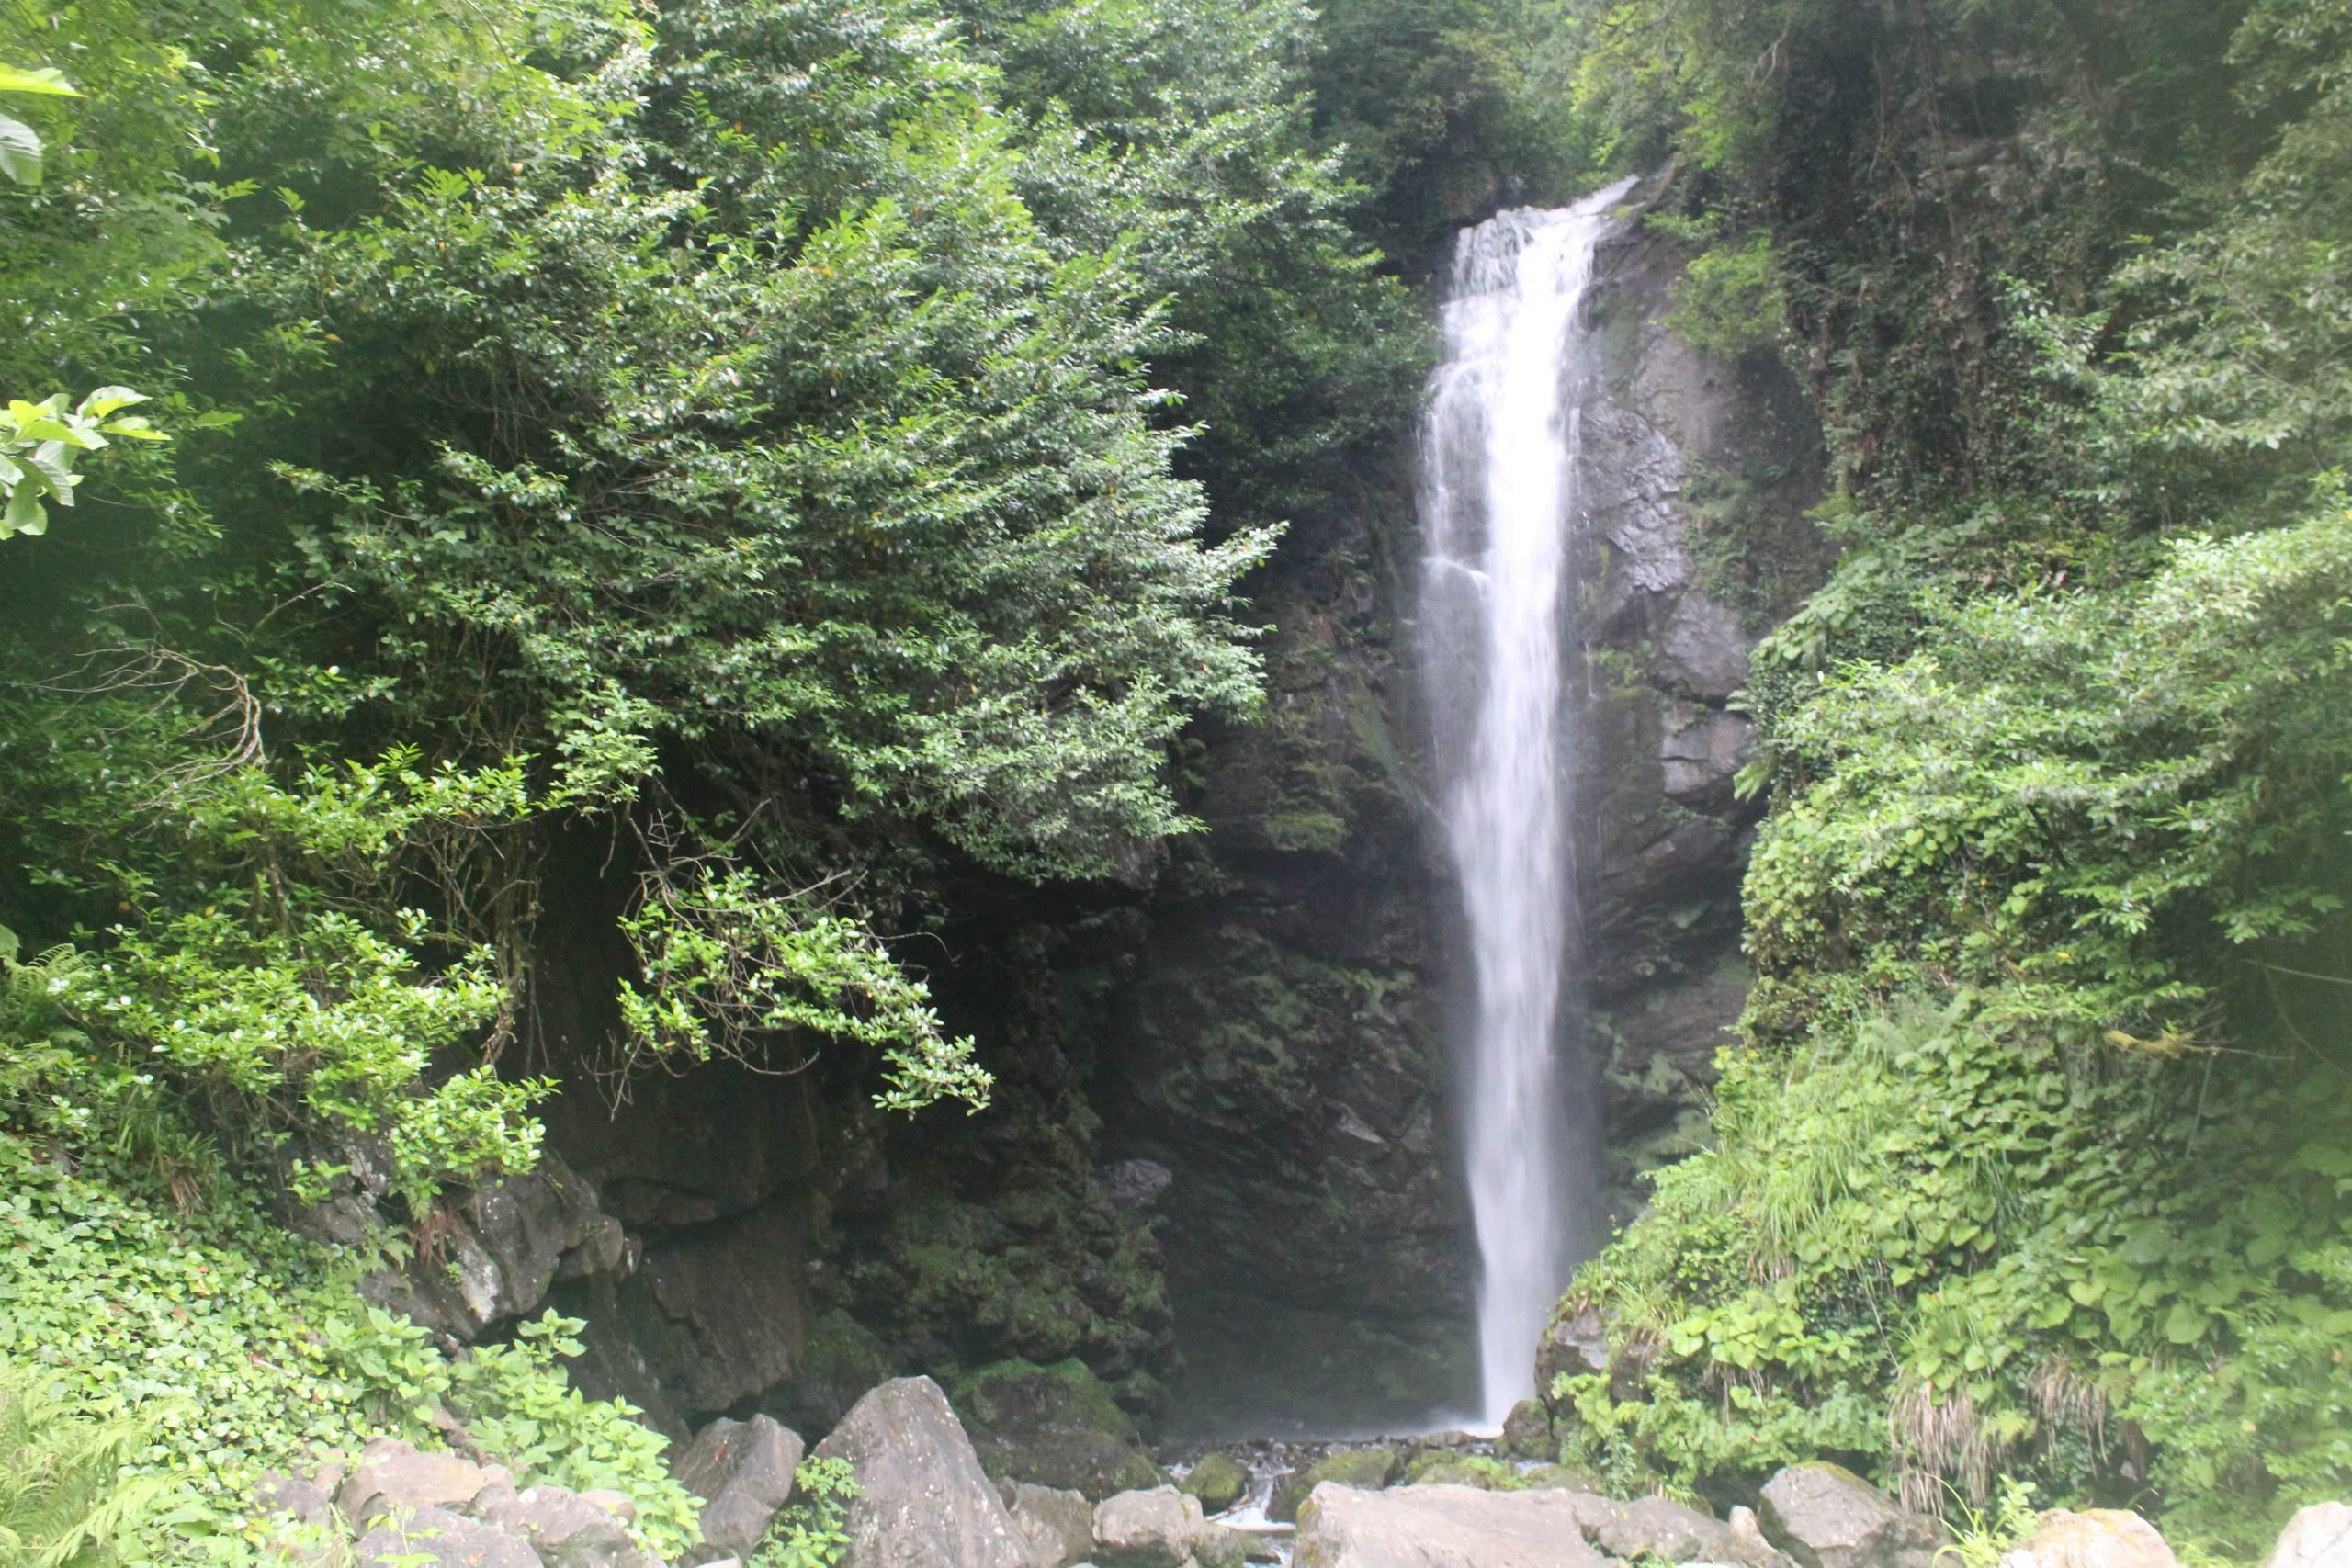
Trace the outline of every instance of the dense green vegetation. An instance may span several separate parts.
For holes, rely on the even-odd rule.
[[[1655,1207],[1582,1277],[1566,1307],[1611,1313],[1615,1375],[1566,1380],[1576,1455],[1628,1481],[1730,1487],[1799,1455],[1831,1453],[1896,1483],[1914,1504],[1992,1503],[2001,1475],[2032,1479],[2043,1502],[2091,1498],[2159,1510],[2177,1540],[2257,1554],[2286,1510],[2352,1486],[2352,1111],[2342,1000],[2352,744],[2335,699],[2352,631],[2352,499],[2346,494],[2347,32],[2340,6],[1930,5],[1882,9],[1811,0],[1787,7],[1619,5],[1594,17],[1577,101],[1620,160],[1675,159],[1672,226],[1707,244],[1678,308],[1721,352],[1777,353],[1808,375],[1829,436],[1837,491],[1816,520],[1846,550],[1832,581],[1764,645],[1751,690],[1763,750],[1745,781],[1771,802],[1747,885],[1747,945],[1759,971],[1738,1044],[1724,1053],[1713,1147],[1659,1177]]]
[[[0,964],[6,964],[0,1193],[14,1213],[0,1352],[50,1423],[130,1423],[132,1468],[174,1486],[90,1516],[134,1562],[235,1557],[267,1532],[249,1517],[252,1480],[390,1431],[433,1442],[447,1421],[551,1481],[602,1464],[640,1499],[648,1539],[675,1549],[692,1525],[649,1432],[563,1387],[558,1330],[451,1361],[349,1292],[374,1262],[288,1239],[274,1217],[365,1156],[390,1176],[392,1218],[426,1227],[442,1188],[531,1166],[545,1095],[713,1055],[789,1069],[831,1041],[881,1108],[987,1102],[990,1077],[894,943],[930,918],[947,878],[1131,878],[1188,819],[1165,773],[1167,744],[1195,715],[1249,716],[1259,679],[1238,582],[1272,548],[1287,509],[1408,415],[1427,348],[1419,315],[1345,219],[1357,196],[1311,123],[1311,15],[1293,5],[927,6],[897,0],[475,6],[304,1],[220,8],[101,0],[12,10],[0,235],[7,557],[0,565]],[[548,948],[603,942],[622,960],[601,1001],[610,1050],[558,1059],[538,1023]],[[832,1551],[822,1510],[778,1527],[786,1559]]]

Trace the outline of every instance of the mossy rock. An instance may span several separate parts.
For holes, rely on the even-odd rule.
[[[1274,1522],[1291,1522],[1296,1519],[1298,1509],[1317,1484],[1327,1481],[1361,1489],[1376,1490],[1389,1486],[1401,1470],[1401,1457],[1394,1449],[1378,1447],[1334,1451],[1277,1483],[1266,1514]]]
[[[1492,1491],[1520,1490],[1523,1482],[1515,1467],[1494,1459],[1435,1449],[1418,1457],[1408,1469],[1405,1479],[1407,1484],[1455,1484]]]
[[[993,1477],[1081,1493],[1094,1502],[1125,1490],[1146,1490],[1165,1483],[1165,1477],[1144,1451],[1133,1424],[1107,1387],[1086,1365],[1073,1359],[1045,1366],[1017,1359],[992,1363],[952,1380],[952,1404],[964,1422],[984,1470]]]
[[[1603,1482],[1597,1472],[1580,1466],[1552,1464],[1529,1472],[1521,1477],[1520,1483],[1524,1489],[1570,1491],[1603,1495],[1608,1495]]]
[[[1223,1452],[1213,1452],[1201,1458],[1180,1484],[1180,1489],[1198,1499],[1206,1514],[1219,1514],[1234,1506],[1250,1489],[1250,1476],[1246,1469]]]

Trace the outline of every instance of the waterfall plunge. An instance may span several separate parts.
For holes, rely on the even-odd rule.
[[[1563,679],[1570,617],[1572,522],[1578,513],[1578,398],[1587,357],[1578,319],[1596,247],[1625,182],[1566,210],[1510,210],[1461,235],[1443,320],[1446,355],[1435,378],[1424,443],[1422,514],[1428,547],[1421,626],[1440,764],[1445,771],[1444,822],[1465,913],[1476,996],[1464,1123],[1470,1190],[1484,1269],[1478,1297],[1485,1424],[1498,1428],[1513,1403],[1532,1393],[1536,1346],[1574,1263],[1593,1249],[1589,1201],[1598,1161],[1585,1088],[1566,1069],[1562,1048],[1576,1000],[1576,899],[1566,794],[1575,728]]]

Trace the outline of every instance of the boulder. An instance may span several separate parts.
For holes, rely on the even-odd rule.
[[[1607,1568],[1607,1559],[1585,1540],[1577,1495],[1553,1492],[1500,1493],[1442,1484],[1374,1492],[1327,1483],[1317,1485],[1301,1508],[1293,1568]]]
[[[538,1555],[524,1540],[438,1506],[402,1507],[383,1511],[358,1541],[356,1549],[357,1568],[547,1568]]]
[[[814,1452],[816,1457],[841,1460],[851,1465],[859,1487],[842,1524],[849,1540],[844,1568],[1029,1568],[1029,1546],[995,1488],[989,1483],[971,1445],[938,1385],[924,1376],[886,1382],[862,1397]]]
[[[1077,1491],[1042,1487],[1026,1482],[1000,1481],[1000,1491],[1015,1525],[1030,1548],[1030,1568],[1064,1568],[1083,1562],[1093,1549],[1093,1505]]]
[[[1167,1485],[1149,1490],[1118,1494],[1098,1505],[1093,1516],[1093,1562],[1102,1568],[1184,1568],[1189,1562],[1204,1568],[1238,1568],[1249,1554],[1253,1542],[1242,1533],[1207,1523],[1198,1498]]]
[[[1401,1457],[1393,1449],[1377,1447],[1363,1449],[1334,1450],[1303,1470],[1282,1479],[1274,1488],[1267,1511],[1268,1518],[1282,1522],[1295,1519],[1304,1500],[1321,1483],[1329,1481],[1345,1486],[1375,1490],[1387,1486],[1398,1476]]]
[[[1102,1568],[1181,1568],[1193,1557],[1194,1545],[1206,1527],[1200,1501],[1170,1486],[1114,1495],[1096,1506],[1093,1519],[1094,1562]]]
[[[1005,1360],[980,1369],[956,1383],[954,1404],[969,1424],[974,1447],[989,1474],[1058,1489],[1076,1490],[1097,1501],[1120,1492],[1151,1488],[1165,1479],[1144,1450],[1132,1423],[1103,1383],[1081,1361],[1071,1359],[1046,1367],[1022,1360]]]
[[[515,1494],[505,1488],[493,1488],[478,1500],[474,1512],[480,1522],[527,1541],[546,1568],[646,1568],[646,1560],[637,1549],[623,1523],[605,1508],[563,1487],[536,1486]]]
[[[1657,1496],[1623,1504],[1588,1495],[1581,1499],[1588,1539],[1611,1557],[1630,1560],[1645,1555],[1679,1563],[1751,1564],[1756,1568],[1786,1562],[1758,1533],[1746,1533],[1687,1506]]]
[[[1205,1513],[1217,1515],[1236,1506],[1249,1492],[1251,1477],[1246,1469],[1223,1452],[1211,1452],[1196,1462],[1180,1484],[1180,1490],[1198,1498]]]
[[[2293,1517],[2263,1562],[2262,1568],[2352,1568],[2352,1506],[2338,1502],[2314,1505],[2301,1509]]]
[[[2137,1514],[2122,1510],[2094,1509],[2078,1512],[2053,1510],[2041,1514],[2035,1529],[2002,1559],[2002,1568],[2179,1568],[2174,1554],[2158,1531]]]
[[[502,1468],[487,1469],[449,1454],[423,1452],[408,1442],[379,1438],[368,1443],[358,1462],[336,1489],[335,1503],[354,1528],[362,1529],[389,1509],[467,1508],[489,1485],[512,1479]]]
[[[1804,1568],[1933,1568],[1933,1556],[1948,1537],[1934,1520],[1904,1513],[1883,1494],[1842,1466],[1817,1461],[1783,1468],[1766,1483],[1760,1496],[1759,1521],[1766,1539]]]
[[[700,1527],[704,1542],[730,1553],[747,1556],[755,1550],[776,1512],[790,1496],[796,1470],[805,1452],[802,1438],[763,1414],[746,1421],[723,1418],[705,1427],[672,1463],[673,1475],[690,1492],[705,1500]]]
[[[327,1491],[312,1480],[272,1472],[264,1476],[254,1486],[254,1501],[261,1511],[287,1514],[306,1524],[316,1524],[328,1518],[333,1504]]]

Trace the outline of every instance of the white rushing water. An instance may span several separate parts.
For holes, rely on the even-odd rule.
[[[1562,1057],[1575,1002],[1576,891],[1567,801],[1574,728],[1564,670],[1572,641],[1571,559],[1578,487],[1579,400],[1589,367],[1578,316],[1608,209],[1627,188],[1619,185],[1566,210],[1509,210],[1461,235],[1443,322],[1447,353],[1435,378],[1424,444],[1422,512],[1428,551],[1420,626],[1441,766],[1446,770],[1445,826],[1462,895],[1476,996],[1464,1128],[1482,1272],[1478,1301],[1485,1423],[1498,1427],[1514,1402],[1532,1394],[1537,1342],[1574,1263],[1592,1249],[1585,1211],[1595,1168],[1589,1111]]]

